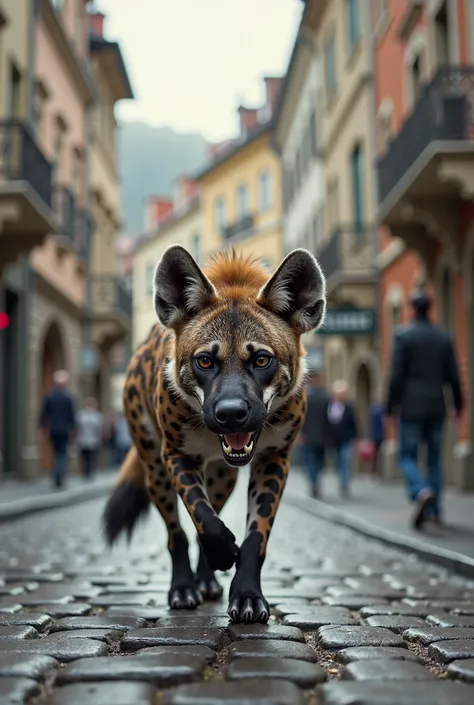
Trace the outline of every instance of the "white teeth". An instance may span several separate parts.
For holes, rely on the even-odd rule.
[[[251,440],[249,444],[244,446],[244,450],[246,454],[250,454],[253,448],[253,440]]]
[[[222,445],[223,445],[224,452],[228,455],[230,455],[232,452],[232,446],[228,445],[227,446],[224,442]]]

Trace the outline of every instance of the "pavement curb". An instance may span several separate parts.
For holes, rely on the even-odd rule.
[[[460,576],[467,578],[474,579],[474,559],[457,552],[442,548],[412,537],[403,536],[397,533],[353,516],[348,515],[342,510],[335,509],[318,500],[287,493],[284,499],[294,507],[314,515],[323,520],[346,527],[366,536],[377,540],[387,545],[406,551],[408,550],[423,559],[439,565]]]
[[[115,483],[116,478],[115,473],[109,477],[102,479],[97,479],[85,486],[68,490],[59,491],[51,490],[51,495],[47,495],[38,497],[30,497],[26,499],[13,500],[7,505],[0,505],[0,523],[2,523],[36,513],[78,504],[107,495]]]

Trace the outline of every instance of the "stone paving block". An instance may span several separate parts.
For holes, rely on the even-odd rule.
[[[474,682],[474,658],[467,658],[460,660],[456,660],[449,664],[447,669],[449,676],[453,678],[470,682]]]
[[[281,680],[272,682],[267,679],[250,679],[241,681],[238,686],[233,682],[211,682],[180,686],[171,696],[169,705],[280,705],[304,705],[305,700],[299,688],[290,682]]]
[[[19,640],[34,639],[39,636],[38,632],[33,627],[28,625],[22,626],[0,626],[0,641],[7,640]]]
[[[372,661],[378,659],[420,662],[420,659],[411,651],[405,648],[389,647],[370,647],[352,647],[336,652],[336,659],[345,664],[359,661],[370,660]]]
[[[436,679],[436,676],[423,665],[419,663],[394,659],[378,659],[374,660],[361,660],[350,663],[345,667],[341,673],[341,680],[370,681],[405,681],[409,682],[418,681],[427,681]]]
[[[315,630],[321,626],[330,625],[338,626],[345,625],[356,625],[357,621],[350,613],[348,609],[335,607],[314,606],[313,611],[308,612],[286,614],[281,622],[285,625],[296,627],[303,630]]]
[[[418,617],[414,617],[402,615],[376,615],[364,619],[364,623],[373,627],[383,627],[389,629],[395,633],[399,634],[408,629],[413,628],[423,628],[427,626],[425,620]]]
[[[317,642],[322,648],[334,650],[334,649],[363,646],[373,646],[402,647],[406,646],[402,638],[386,628],[361,626],[333,627],[320,627],[317,634]]]
[[[55,632],[64,631],[94,629],[111,629],[123,632],[146,626],[146,619],[130,617],[125,616],[117,618],[110,617],[105,615],[92,615],[90,616],[68,617],[62,618],[55,622],[51,631]]]
[[[387,615],[385,616],[395,615],[408,616],[424,618],[433,611],[429,606],[424,605],[412,606],[402,603],[394,603],[396,604],[376,605],[371,605],[364,607],[360,611],[360,613],[363,618],[379,615]]]
[[[136,584],[126,585],[113,585],[106,590],[107,594],[112,595],[116,594],[123,595],[131,594],[136,595],[154,595],[162,601],[165,600],[169,590],[169,582],[163,583],[151,583],[147,582],[141,585]]]
[[[323,683],[326,679],[326,673],[321,667],[313,663],[291,659],[260,658],[256,659],[248,658],[242,658],[230,663],[226,671],[226,678],[230,680],[238,680],[251,678],[258,679],[265,678],[279,680],[288,680],[305,689],[313,688],[318,683]]]
[[[202,679],[203,672],[207,665],[207,660],[203,657],[174,654],[150,655],[139,658],[132,656],[119,658],[113,657],[105,657],[93,659],[86,659],[75,661],[60,671],[58,675],[58,683],[65,684],[80,682],[123,681],[142,681],[149,682],[161,687],[165,687],[187,683]]]
[[[430,644],[428,648],[428,655],[434,660],[438,662],[445,663],[459,659],[465,659],[474,658],[474,638],[470,640],[462,640],[464,639],[439,641]]]
[[[304,635],[301,630],[290,626],[284,626],[277,624],[230,624],[228,631],[231,641],[246,640],[279,640],[301,642],[305,641]]]
[[[328,596],[341,597],[357,597],[361,595],[370,597],[370,601],[373,603],[380,598],[390,600],[398,600],[404,597],[406,593],[402,590],[396,590],[387,585],[377,589],[373,588],[367,589],[367,587],[361,586],[361,589],[354,589],[347,585],[341,585],[339,586],[332,586],[328,587],[326,593]]]
[[[374,596],[358,595],[346,596],[324,596],[321,601],[324,605],[333,606],[344,607],[350,610],[359,610],[366,606],[374,603]],[[380,605],[386,603],[388,606],[388,600],[377,598],[377,603]]]
[[[398,681],[377,683],[347,682],[328,683],[318,688],[318,705],[473,705],[473,691],[471,686],[464,683],[438,682],[414,682]]]
[[[297,642],[270,640],[246,640],[232,643],[229,649],[229,656],[231,660],[242,658],[283,658],[294,659],[311,662],[317,662],[317,654],[308,644]]]
[[[12,585],[6,586],[0,586],[0,597],[16,596],[24,594],[27,591],[23,585]]]
[[[41,606],[64,605],[74,602],[74,597],[71,595],[66,595],[60,598],[59,597],[49,598],[44,596],[39,592],[27,593],[16,597],[23,607],[31,607],[36,608]]]
[[[217,653],[215,650],[203,645],[173,645],[171,646],[159,646],[142,649],[135,653],[135,657],[148,656],[174,655],[195,657],[203,659],[209,664],[214,663],[217,658]]]
[[[30,656],[16,652],[0,652],[0,677],[23,678],[28,678],[34,680],[43,681],[46,675],[59,666],[59,662],[48,656],[34,654]]]
[[[57,659],[62,662],[66,662],[81,658],[107,655],[107,648],[105,644],[95,640],[84,638],[71,639],[69,634],[65,633],[57,633],[48,635],[40,639],[16,640],[0,640],[0,652],[4,651],[45,654]]]
[[[203,645],[218,650],[223,647],[224,639],[223,629],[216,629],[176,627],[165,628],[148,628],[133,630],[127,633],[122,640],[121,645],[124,650],[138,650],[147,647],[162,645],[195,644]]]
[[[187,627],[227,629],[231,623],[228,615],[217,616],[209,615],[202,615],[198,613],[198,614],[167,616],[160,618],[157,622],[156,627]]]
[[[39,605],[35,607],[34,612],[47,614],[53,618],[61,618],[73,616],[83,616],[92,613],[92,606],[87,603],[52,603],[48,605]]]
[[[38,693],[39,689],[37,682],[31,679],[23,678],[14,678],[7,677],[3,678],[0,678],[0,705],[22,705]]]
[[[467,603],[462,605],[458,605],[449,610],[453,614],[470,616],[474,616],[474,603]]]
[[[436,627],[449,628],[470,628],[474,627],[474,616],[449,614],[443,613],[438,613],[436,614],[429,614],[426,619],[427,623]]]
[[[22,609],[22,605],[18,603],[4,602],[0,599],[0,612],[3,614],[13,614],[21,611]]]
[[[104,612],[104,616],[116,618],[118,617],[125,616],[140,618],[144,619],[147,621],[155,621],[170,614],[167,607],[163,606],[155,607],[157,606],[120,606],[110,607]],[[199,610],[201,614],[202,606],[200,606]]]
[[[54,694],[48,702],[48,705],[156,705],[156,688],[149,683],[119,682],[115,683],[73,684],[55,690]]]
[[[52,583],[56,583],[62,581],[64,578],[64,574],[59,572],[51,573],[46,573],[26,571],[19,571],[13,568],[11,571],[7,571],[5,575],[5,581],[7,584],[11,582],[23,582]]]
[[[96,597],[89,600],[90,604],[95,607],[132,606],[144,605],[143,606],[156,604],[161,601],[164,607],[165,601],[157,599],[157,594],[139,593],[117,593],[115,594],[107,594]]]
[[[0,611],[0,627],[13,626],[30,626],[35,628],[39,632],[43,632],[51,627],[53,621],[49,615],[38,613],[32,613],[26,612],[13,614],[1,613]]]
[[[75,629],[68,631],[55,632],[56,634],[66,636],[70,639],[92,639],[106,643],[113,641],[121,640],[124,634],[123,630],[111,629],[113,628],[97,629],[88,628],[86,629]]]
[[[415,628],[406,630],[403,634],[403,638],[410,642],[418,642],[427,645],[438,641],[449,640],[474,639],[474,628],[454,628],[444,629],[440,627],[427,627],[425,628]]]

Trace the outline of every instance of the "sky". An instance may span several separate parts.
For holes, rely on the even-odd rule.
[[[129,120],[143,120],[152,124],[169,126],[180,132],[201,132],[208,140],[217,141],[233,135],[237,130],[236,108],[242,103],[249,105],[262,103],[264,95],[262,75],[283,75],[287,67],[303,6],[302,0],[96,0],[95,7],[106,15],[104,34],[108,39],[120,41],[135,94],[135,101],[123,101],[117,108],[118,118]]]

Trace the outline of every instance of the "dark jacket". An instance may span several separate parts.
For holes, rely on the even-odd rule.
[[[349,402],[344,402],[344,410],[341,419],[335,423],[330,420],[329,415],[329,404],[327,410],[326,415],[325,434],[328,445],[336,446],[352,442],[358,437],[357,423],[354,410],[352,406]]]
[[[418,421],[426,419],[442,419],[445,415],[444,387],[450,385],[455,409],[460,411],[464,407],[458,369],[453,345],[450,334],[444,329],[431,323],[428,319],[416,319],[409,325],[399,327],[396,331],[394,340],[391,371],[387,403],[387,413],[399,412],[401,419],[408,421]]]
[[[39,424],[41,428],[49,431],[50,436],[65,436],[72,432],[76,427],[76,423],[73,400],[70,394],[65,389],[54,389],[44,397]]]
[[[378,403],[373,403],[370,408],[370,440],[376,443],[381,443],[384,439],[385,435],[384,430],[384,424],[383,415],[384,409],[382,404]]]
[[[329,398],[323,387],[310,387],[307,392],[307,410],[305,420],[302,429],[305,445],[320,447],[325,444],[325,430],[327,415],[327,409]]]

